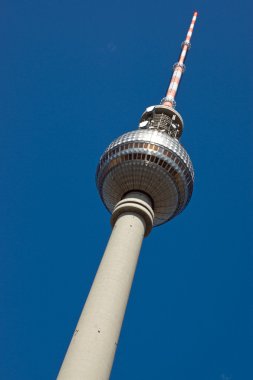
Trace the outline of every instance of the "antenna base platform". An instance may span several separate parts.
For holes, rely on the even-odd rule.
[[[183,120],[180,114],[171,107],[169,107],[162,105],[157,105],[155,106],[148,107],[142,115],[140,120],[139,127],[141,129],[155,129],[168,134],[170,136],[179,139],[182,134],[183,128]]]

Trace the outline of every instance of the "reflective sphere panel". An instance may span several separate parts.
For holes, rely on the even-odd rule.
[[[109,211],[112,212],[115,206],[122,198],[127,193],[134,190],[142,191],[150,196],[153,202],[153,207],[155,216],[154,221],[154,225],[159,225],[169,220],[181,212],[190,200],[193,188],[194,173],[191,161],[188,154],[177,139],[171,137],[167,134],[154,130],[148,129],[146,130],[138,130],[126,133],[112,142],[101,157],[97,170],[97,186],[102,200]]]

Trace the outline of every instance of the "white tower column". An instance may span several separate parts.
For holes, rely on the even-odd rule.
[[[121,329],[122,324],[143,239],[152,229],[154,215],[149,197],[142,193],[136,192],[131,192],[121,201],[117,204],[112,215],[113,230],[92,286],[73,336],[58,376],[57,380],[108,380],[110,375]]]

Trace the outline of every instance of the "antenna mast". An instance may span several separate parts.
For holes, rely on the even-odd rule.
[[[176,95],[182,75],[186,68],[184,63],[188,51],[191,47],[191,43],[190,42],[194,27],[197,17],[198,13],[196,12],[195,11],[185,40],[184,42],[183,40],[182,46],[182,50],[178,62],[174,64],[172,77],[167,91],[165,98],[162,99],[161,104],[165,106],[172,107],[174,108],[176,105],[175,99]]]

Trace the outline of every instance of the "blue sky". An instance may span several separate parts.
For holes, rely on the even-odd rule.
[[[176,61],[194,10],[199,11],[186,70],[177,98],[177,109],[184,117],[185,129],[181,141],[191,156],[194,165],[196,178],[193,198],[185,211],[171,222],[153,230],[144,243],[129,302],[111,379],[152,380],[247,380],[253,378],[252,357],[253,316],[252,299],[253,274],[251,229],[252,175],[252,118],[250,111],[252,100],[252,7],[251,2],[221,1],[109,1],[104,2],[55,0],[3,0],[1,4],[0,21],[1,58],[0,63],[0,186],[1,192],[0,213],[1,359],[0,378],[4,380],[35,380],[55,379],[110,234],[110,217],[99,198],[95,185],[95,170],[100,156],[109,143],[122,133],[137,128],[139,117],[147,106],[159,103],[168,85],[172,66]]]

